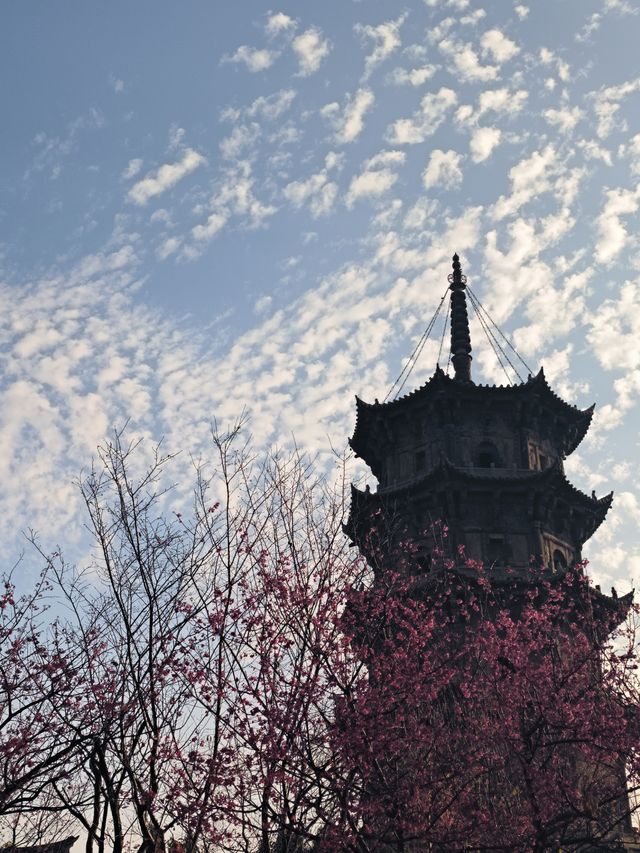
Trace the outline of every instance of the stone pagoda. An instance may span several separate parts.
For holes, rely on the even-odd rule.
[[[465,280],[457,254],[453,256],[453,273],[449,274],[452,378],[438,368],[426,383],[408,395],[385,403],[367,403],[357,397],[356,427],[349,444],[357,457],[362,458],[378,481],[378,490],[352,488],[351,514],[344,530],[375,567],[381,558],[368,551],[366,532],[375,517],[378,531],[384,526],[385,552],[402,539],[409,539],[417,549],[418,564],[428,572],[433,544],[432,525],[439,520],[448,526],[448,549],[453,557],[463,549],[466,556],[483,562],[497,580],[507,566],[511,575],[526,577],[533,562],[555,572],[580,560],[582,547],[604,519],[612,501],[612,494],[599,498],[576,489],[565,477],[563,462],[586,435],[594,409],[581,410],[561,400],[548,385],[543,370],[519,384],[503,386],[476,385],[471,377],[471,349]]]

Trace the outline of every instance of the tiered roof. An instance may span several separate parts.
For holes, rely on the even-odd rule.
[[[563,423],[560,452],[563,458],[571,454],[578,446],[588,431],[594,411],[594,406],[581,410],[561,399],[550,387],[546,379],[543,368],[534,376],[519,384],[494,386],[468,382],[462,383],[446,375],[438,366],[430,379],[416,390],[395,400],[382,403],[368,403],[356,396],[356,422],[354,432],[349,443],[355,454],[367,462],[371,459],[375,461],[384,425],[399,412],[410,418],[410,412],[436,401],[442,394],[467,400],[500,401],[537,405]]]

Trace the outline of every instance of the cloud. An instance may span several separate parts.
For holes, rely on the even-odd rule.
[[[110,74],[108,80],[115,93],[119,94],[123,92],[125,87],[124,81],[113,74]]]
[[[286,14],[282,12],[276,12],[274,13],[269,13],[267,19],[265,26],[265,32],[269,37],[273,37],[283,33],[288,33],[296,30],[296,21]]]
[[[423,181],[423,185],[428,189],[434,186],[440,185],[447,189],[459,186],[462,181],[463,176],[460,166],[462,160],[462,156],[453,150],[444,151],[439,149],[435,149],[431,153],[426,167],[422,175]]]
[[[198,256],[200,249],[198,245],[208,242],[220,232],[233,216],[239,217],[245,227],[251,229],[262,226],[277,210],[276,205],[267,204],[258,199],[254,192],[255,179],[252,174],[251,164],[247,160],[236,162],[226,173],[222,181],[214,193],[209,203],[210,213],[206,221],[193,227],[190,233],[197,244],[184,248],[183,255],[188,259],[193,259]]]
[[[434,8],[440,5],[455,9],[461,11],[469,7],[470,0],[423,0],[423,1],[427,7]]]
[[[589,97],[594,101],[594,110],[597,120],[597,135],[602,139],[610,135],[615,126],[618,113],[622,102],[627,96],[640,90],[640,78],[636,78],[615,86],[605,87],[596,92],[590,92]],[[621,122],[621,129],[626,129],[626,122]]]
[[[370,40],[374,42],[374,51],[365,58],[365,69],[363,80],[367,79],[375,68],[384,61],[395,51],[400,47],[401,43],[399,31],[408,14],[403,12],[397,19],[384,22],[376,26],[357,24],[354,29],[363,41]]]
[[[636,134],[630,141],[628,146],[627,153],[629,154],[631,161],[631,170],[632,174],[640,174],[640,134]]]
[[[398,176],[394,168],[403,164],[406,158],[405,152],[394,150],[381,152],[365,162],[363,170],[356,176],[351,181],[345,200],[348,207],[352,207],[356,201],[366,198],[377,198],[387,193],[396,183]]]
[[[577,146],[583,153],[586,160],[600,160],[608,166],[612,166],[612,159],[611,152],[607,149],[599,145],[593,140],[577,140]]]
[[[209,216],[205,223],[194,226],[192,230],[192,235],[195,240],[208,242],[224,227],[227,222],[229,217],[227,212],[214,211]]]
[[[470,45],[446,37],[439,44],[440,51],[447,57],[449,66],[453,72],[461,82],[487,82],[498,78],[498,67],[489,65],[483,67],[477,54]]]
[[[253,48],[247,45],[240,45],[232,56],[227,55],[222,58],[222,62],[239,64],[243,64],[251,73],[255,73],[266,70],[271,67],[279,55],[279,52],[270,50],[263,48]]]
[[[572,131],[584,115],[582,110],[578,107],[570,108],[566,106],[559,109],[555,109],[551,108],[544,111],[543,115],[545,119],[550,125],[558,127],[561,132],[568,133]]]
[[[522,4],[514,6],[514,10],[520,19],[520,20],[524,20],[528,15],[530,11],[529,7]]]
[[[480,41],[481,43],[483,56],[488,56],[494,61],[501,65],[509,60],[519,53],[520,49],[516,44],[507,37],[498,29],[492,29],[484,33]]]
[[[603,209],[596,221],[598,236],[594,255],[597,262],[604,264],[610,264],[622,250],[630,239],[630,236],[620,217],[634,213],[638,210],[640,194],[640,184],[633,190],[620,188],[606,191],[606,201]]]
[[[492,212],[494,219],[499,220],[515,213],[528,202],[553,188],[553,179],[561,170],[557,160],[556,149],[551,145],[547,145],[544,149],[536,151],[529,157],[524,158],[509,170],[509,176],[511,184],[511,194],[507,196],[501,196],[495,204]]]
[[[423,85],[434,75],[437,69],[435,65],[425,65],[412,69],[396,68],[389,74],[387,79],[394,85],[410,85],[416,87]]]
[[[505,88],[481,91],[478,101],[478,108],[476,114],[476,119],[488,112],[494,112],[500,115],[515,116],[522,110],[528,98],[528,93],[525,89],[513,90]]]
[[[128,199],[137,205],[144,206],[152,198],[175,186],[179,181],[206,162],[203,156],[191,148],[186,148],[180,161],[163,165],[153,172],[148,173],[146,177],[133,185],[128,193]]]
[[[386,138],[390,143],[396,145],[419,144],[436,132],[445,119],[448,113],[455,105],[457,101],[457,94],[451,89],[443,87],[436,93],[429,93],[423,97],[419,111],[410,119],[398,119],[387,129]]]
[[[503,134],[499,128],[491,127],[479,127],[472,132],[470,143],[470,151],[473,161],[476,163],[482,162],[489,158],[494,149],[500,142]]]
[[[238,124],[234,126],[230,134],[222,139],[219,144],[220,152],[225,159],[237,159],[244,153],[247,148],[252,148],[257,142],[261,134],[261,129],[259,124],[255,122],[247,124]]]
[[[333,208],[338,194],[338,185],[330,179],[330,171],[335,168],[339,168],[342,159],[330,152],[325,159],[325,168],[305,179],[291,182],[284,187],[283,192],[284,197],[295,207],[299,209],[307,204],[313,217],[318,218],[329,214]]]
[[[311,27],[293,39],[292,47],[297,57],[299,65],[299,74],[304,77],[316,72],[319,68],[322,62],[330,52],[330,46],[329,41],[323,38],[321,30],[316,27]]]
[[[254,313],[259,316],[267,314],[271,309],[273,300],[271,296],[267,295],[264,295],[257,300],[254,305]]]
[[[347,101],[342,113],[338,104],[334,102],[327,105],[322,109],[322,115],[330,121],[335,128],[334,141],[339,144],[348,144],[356,140],[364,128],[364,117],[367,111],[373,106],[375,99],[372,91],[367,88],[357,90],[354,96],[347,96]]]
[[[177,252],[182,244],[182,238],[173,236],[166,238],[156,250],[156,256],[159,260],[163,261]]]
[[[267,96],[259,96],[249,106],[242,108],[226,108],[221,114],[221,118],[227,121],[236,122],[243,117],[254,118],[263,118],[269,121],[277,119],[290,108],[296,96],[296,91],[292,89],[284,89]]]
[[[589,329],[587,339],[592,352],[605,370],[636,371],[633,378],[637,393],[640,389],[640,282],[626,279],[619,287],[614,298],[607,299],[590,312],[587,321]],[[630,390],[624,383],[617,388],[624,392],[625,397],[629,396]]]
[[[126,180],[130,179],[136,176],[140,171],[142,167],[143,161],[141,158],[135,158],[131,159],[122,174],[122,178]]]

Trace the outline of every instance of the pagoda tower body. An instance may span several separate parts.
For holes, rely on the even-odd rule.
[[[351,514],[344,529],[375,566],[381,558],[367,552],[366,533],[374,516],[381,518],[390,552],[392,541],[409,538],[417,547],[419,564],[427,571],[430,564],[434,521],[448,525],[448,543],[452,556],[464,549],[466,557],[481,561],[496,577],[508,567],[511,575],[527,577],[533,562],[554,572],[581,560],[582,547],[604,519],[612,501],[612,493],[599,499],[579,491],[566,480],[562,463],[586,435],[594,409],[580,410],[562,400],[549,388],[543,370],[520,384],[504,386],[476,385],[471,378],[471,349],[466,302],[466,282],[455,254],[451,276],[451,358],[455,373],[451,379],[438,367],[432,377],[418,390],[388,403],[367,403],[357,397],[356,427],[349,444],[356,455],[364,460],[378,481],[378,490],[352,488]]]

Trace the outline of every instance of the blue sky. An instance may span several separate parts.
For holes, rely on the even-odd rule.
[[[640,391],[640,251],[637,237],[640,199],[640,75],[636,61],[640,16],[633,0],[419,0],[403,5],[383,0],[271,3],[70,1],[2,4],[0,59],[3,156],[0,161],[1,447],[0,543],[7,566],[21,550],[20,530],[34,526],[46,547],[81,548],[82,510],[73,481],[112,428],[129,420],[128,434],[183,451],[174,476],[188,482],[191,456],[206,452],[210,422],[229,423],[245,408],[258,447],[292,442],[327,461],[353,431],[353,394],[383,398],[444,293],[452,252],[459,251],[470,284],[534,370],[543,364],[550,382],[570,403],[598,406],[590,434],[566,466],[571,478],[583,491],[617,492],[613,510],[587,550],[596,580],[623,588],[640,579],[637,404]],[[473,327],[475,380],[505,382],[479,329]],[[435,368],[437,342],[427,346],[410,382],[421,383]]]

